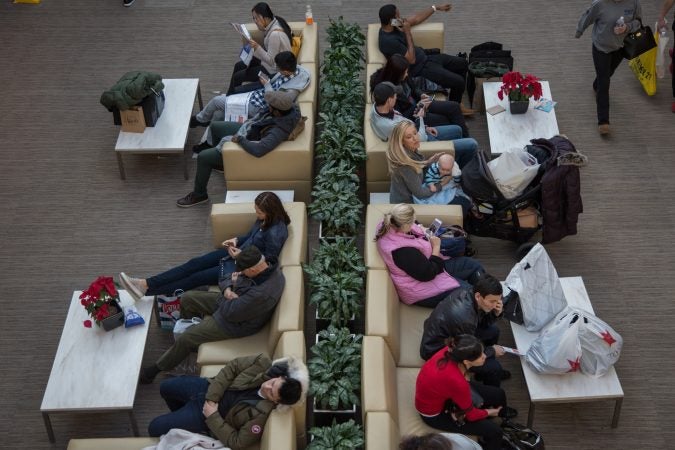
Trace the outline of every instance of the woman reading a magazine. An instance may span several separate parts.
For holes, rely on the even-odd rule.
[[[265,257],[266,261],[277,261],[282,248],[288,237],[288,226],[290,220],[278,196],[272,192],[262,192],[255,198],[254,205],[257,219],[247,234],[225,240],[222,244],[222,248],[194,258],[181,265],[151,277],[142,279],[130,277],[123,272],[119,273],[119,283],[137,300],[146,295],[171,295],[177,290],[187,291],[205,285],[214,285],[218,283],[220,273],[231,273],[236,271],[234,258],[245,248],[251,245],[255,245]]]
[[[236,93],[248,92],[262,87],[258,74],[261,70],[271,79],[277,72],[274,59],[279,52],[291,50],[292,33],[289,25],[283,18],[275,16],[267,3],[261,2],[255,5],[252,10],[252,17],[258,29],[264,33],[264,37],[262,46],[252,39],[245,43],[250,46],[253,52],[253,57],[248,66],[243,61],[238,61],[234,66],[230,84],[227,93],[229,95]],[[245,81],[251,83],[242,86]]]

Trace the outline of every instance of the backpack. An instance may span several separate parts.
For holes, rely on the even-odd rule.
[[[507,420],[503,420],[501,426],[503,434],[502,437],[502,450],[545,450],[545,447],[543,439],[539,433],[523,425]]]
[[[473,62],[490,63],[500,63],[494,66],[498,72],[503,71],[505,65],[509,70],[513,70],[514,61],[510,50],[503,50],[502,44],[490,41],[472,47],[468,57],[469,66]],[[467,74],[467,95],[472,106],[473,104],[473,99],[476,87],[475,76],[470,70]]]

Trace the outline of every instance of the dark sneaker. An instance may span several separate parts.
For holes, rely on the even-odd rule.
[[[209,123],[206,123],[199,121],[196,116],[192,116],[190,119],[189,127],[192,128],[201,127],[205,127],[209,126]]]
[[[503,381],[503,380],[507,380],[511,378],[511,374],[510,371],[503,369],[501,369],[500,379]]]
[[[503,406],[499,412],[498,416],[504,419],[510,419],[514,418],[518,416],[518,411],[514,408],[507,406]]]
[[[205,142],[195,145],[192,150],[193,150],[194,153],[198,154],[202,151],[207,149],[212,148],[212,145],[205,141]]]
[[[208,195],[198,196],[195,195],[193,191],[181,199],[177,200],[177,206],[185,208],[194,206],[203,203],[208,202]]]
[[[131,6],[134,2],[136,0],[123,0],[123,4],[126,8],[127,7]]]
[[[139,380],[140,384],[151,384],[154,380],[154,379],[160,371],[156,365],[152,365],[141,369],[141,371],[139,376]]]

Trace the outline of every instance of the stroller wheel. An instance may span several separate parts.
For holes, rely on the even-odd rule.
[[[520,260],[526,256],[529,252],[536,244],[536,242],[526,242],[518,247],[515,253],[516,259]]]

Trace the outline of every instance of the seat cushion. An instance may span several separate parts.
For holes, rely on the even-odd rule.
[[[398,448],[400,440],[399,430],[397,425],[388,412],[368,412],[365,418],[365,432],[366,448],[369,450],[390,450]]]
[[[155,445],[159,442],[159,438],[141,437],[126,437],[122,438],[106,438],[84,439],[71,439],[68,444],[67,450],[140,450],[149,446]]]
[[[396,379],[396,366],[387,345],[381,337],[373,336],[364,336],[362,347],[362,362],[361,369],[362,379],[361,383],[362,413],[366,414],[370,412],[389,412],[393,418],[398,418],[398,409]]]
[[[430,427],[423,422],[420,417],[414,406],[416,379],[420,369],[418,368],[396,368],[396,375],[398,406],[399,415],[398,417],[399,431],[401,436],[412,434],[417,435],[439,431]]]
[[[398,367],[403,367],[420,368],[424,363],[419,354],[419,350],[423,332],[424,321],[428,318],[433,309],[416,306],[410,306],[399,302],[399,317],[400,323],[399,328],[400,332],[400,353],[397,364]]]

